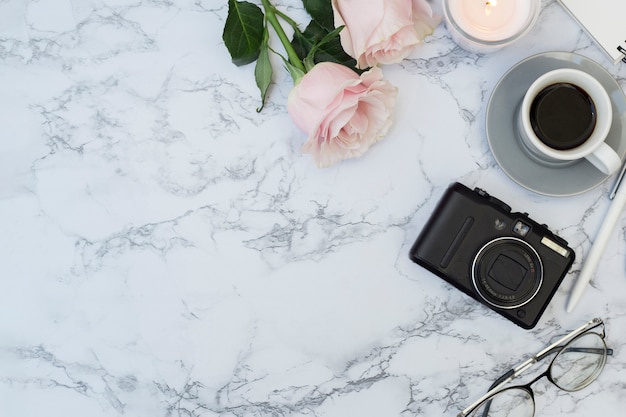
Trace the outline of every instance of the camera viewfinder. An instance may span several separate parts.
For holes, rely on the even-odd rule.
[[[513,228],[513,232],[517,234],[522,237],[526,237],[526,236],[530,230],[530,226],[518,220],[514,225]]]

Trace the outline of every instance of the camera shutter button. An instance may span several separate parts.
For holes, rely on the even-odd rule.
[[[489,196],[489,194],[483,189],[476,187],[474,190],[476,193],[483,197],[488,198]]]

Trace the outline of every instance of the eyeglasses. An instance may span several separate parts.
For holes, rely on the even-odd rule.
[[[524,362],[510,370],[498,379],[490,388],[488,392],[471,405],[459,413],[456,417],[534,417],[535,409],[534,393],[531,388],[532,384],[545,377],[560,389],[571,392],[584,388],[597,378],[606,363],[607,355],[612,355],[613,351],[607,347],[604,340],[605,336],[605,329],[603,321],[597,317],[570,333]],[[503,386],[524,372],[537,362],[554,353],[556,354],[546,371],[527,384],[503,388]]]

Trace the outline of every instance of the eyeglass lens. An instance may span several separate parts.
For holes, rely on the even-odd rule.
[[[603,368],[607,358],[607,349],[603,339],[599,334],[589,332],[584,334],[573,340],[565,346],[561,350],[553,360],[549,372],[549,379],[562,390],[575,391],[583,388],[596,379]],[[498,392],[478,406],[469,416],[474,417],[533,417],[535,409],[535,404],[531,393],[527,387],[512,387]]]
[[[553,383],[563,390],[570,391],[580,390],[596,379],[606,362],[607,350],[603,339],[597,333],[586,333],[575,339],[563,348],[555,358],[550,369],[550,376]]]
[[[528,390],[521,388],[510,388],[501,391],[490,399],[485,402],[470,414],[471,417],[532,417],[534,414],[534,401],[531,394]]]

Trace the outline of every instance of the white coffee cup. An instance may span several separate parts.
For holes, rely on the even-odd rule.
[[[522,145],[531,157],[541,164],[558,167],[568,165],[585,158],[604,174],[609,175],[615,172],[621,166],[621,160],[618,154],[605,142],[612,125],[612,105],[609,95],[597,79],[585,72],[569,68],[562,68],[545,73],[534,81],[528,89],[522,101],[518,114],[518,130]],[[540,93],[546,95],[548,90],[556,88],[561,85],[563,90],[582,91],[579,96],[591,99],[595,110],[595,126],[591,123],[587,128],[588,134],[576,136],[583,142],[571,147],[558,149],[553,146],[549,146],[539,138],[531,120],[531,113],[534,109],[533,104]],[[561,111],[561,116],[566,114]],[[558,117],[552,120],[560,120]]]

